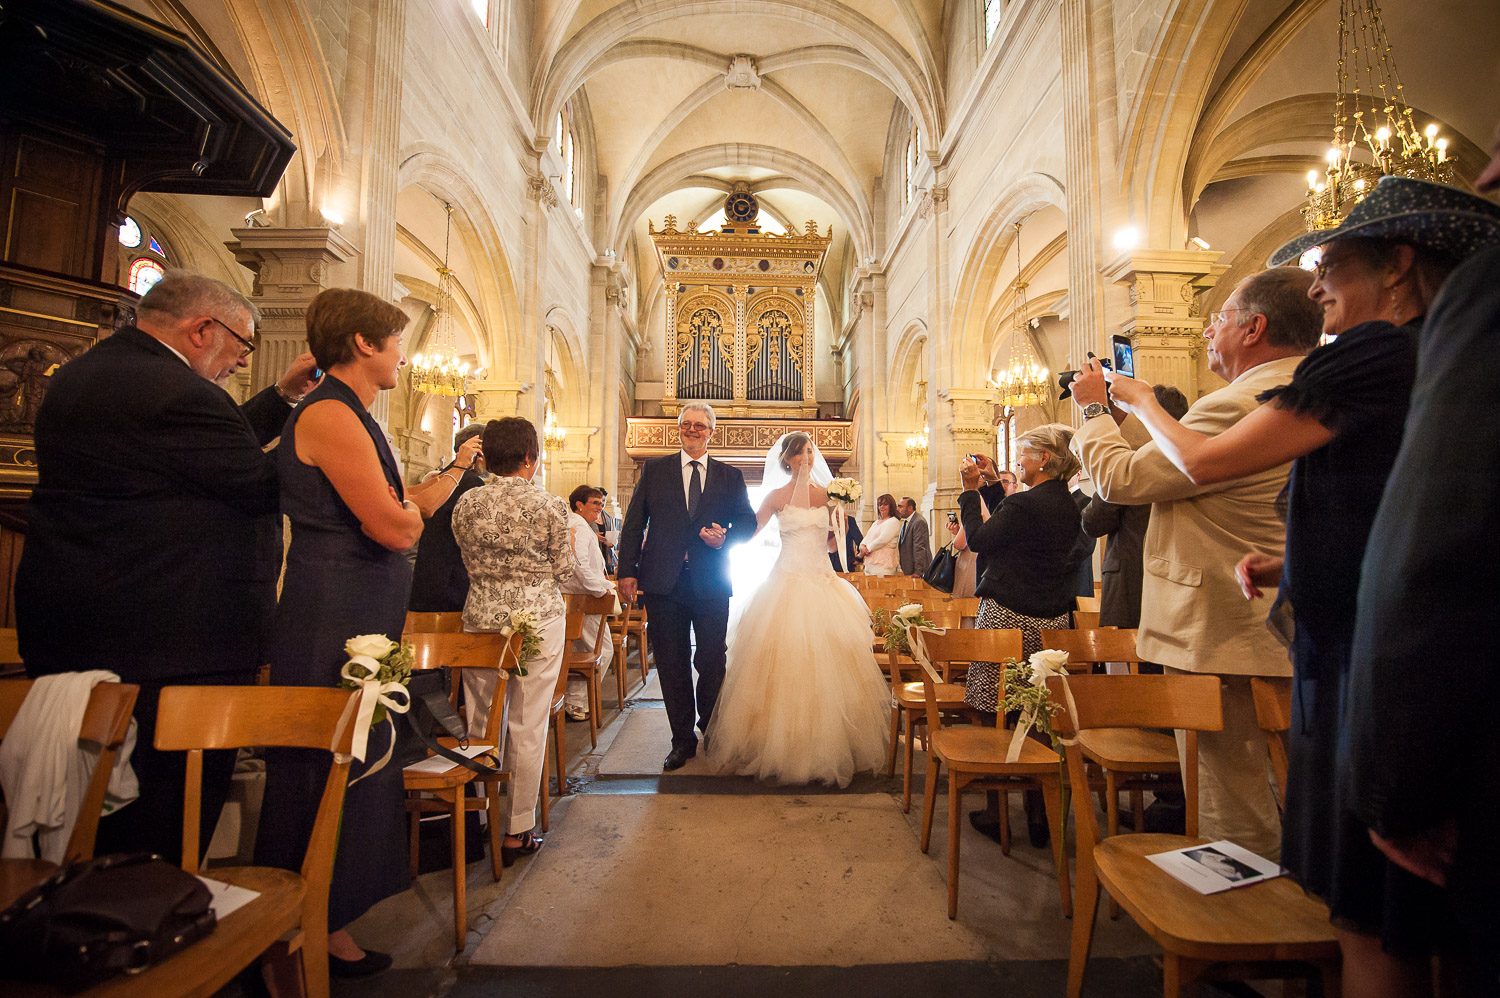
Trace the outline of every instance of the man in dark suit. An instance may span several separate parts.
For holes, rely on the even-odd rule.
[[[298,358],[279,383],[238,407],[220,384],[248,362],[258,311],[227,284],[176,271],[167,275],[138,303],[138,320],[67,363],[55,373],[34,425],[39,481],[30,501],[28,535],[15,586],[20,649],[30,675],[105,668],[142,687],[135,708],[138,732],[132,763],[140,783],[140,799],[100,821],[97,852],[147,850],[179,858],[185,764],[184,753],[158,753],[152,748],[158,693],[167,684],[251,684],[265,659],[261,643],[274,606],[282,550],[278,484],[273,460],[261,448],[279,435],[292,406],[312,386],[315,365],[310,353]],[[229,788],[234,752],[205,753],[203,789],[203,841],[206,846]]]
[[[469,578],[452,531],[452,514],[458,499],[468,491],[485,483],[478,471],[485,469],[481,446],[481,437],[487,423],[475,421],[460,429],[454,437],[455,461],[425,485],[432,494],[428,501],[439,500],[437,507],[428,515],[418,547],[413,573],[409,610],[420,612],[450,612],[462,610],[468,594]],[[426,514],[425,492],[420,487],[409,490],[409,495]],[[445,499],[440,498],[444,489],[451,490]]]
[[[695,711],[699,729],[706,732],[724,676],[729,602],[732,592],[727,547],[751,539],[757,523],[740,470],[706,456],[715,421],[712,408],[705,403],[688,403],[678,417],[682,451],[646,462],[626,514],[619,547],[618,589],[621,599],[630,601],[641,591],[648,614],[648,639],[657,662],[674,744],[662,768],[675,771],[696,754]],[[696,706],[692,679],[694,667],[698,674]],[[697,647],[690,663],[690,630]]]
[[[899,564],[901,573],[906,576],[923,577],[931,562],[932,556],[929,527],[924,518],[917,510],[916,502],[910,497],[904,497],[898,507],[898,512],[903,519],[898,545]]]

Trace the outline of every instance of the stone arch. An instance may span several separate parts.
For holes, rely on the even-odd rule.
[[[550,354],[557,359],[551,370],[558,394],[555,398],[558,421],[575,424],[587,422],[589,378],[575,324],[566,309],[559,305],[553,305],[546,310],[544,320]]]
[[[608,247],[622,245],[634,221],[648,206],[664,195],[684,186],[684,180],[706,169],[724,166],[755,166],[785,172],[782,176],[770,177],[751,185],[752,190],[783,187],[809,193],[828,203],[840,216],[840,221],[848,227],[860,258],[872,253],[871,218],[869,204],[862,191],[851,192],[821,167],[797,153],[759,144],[725,143],[687,151],[663,162],[642,177],[610,218]]]
[[[886,417],[890,428],[907,428],[914,431],[920,428],[920,406],[914,395],[916,383],[928,381],[927,361],[928,333],[926,323],[920,319],[912,319],[895,342],[889,370],[891,391],[889,395]]]
[[[482,330],[486,340],[483,360],[491,378],[501,377],[514,366],[518,355],[519,301],[503,242],[482,196],[470,180],[466,171],[443,152],[430,144],[422,143],[405,148],[400,155],[396,188],[398,192],[414,184],[422,184],[455,206],[455,228],[478,272],[490,279],[477,281]]]
[[[1019,178],[997,197],[964,253],[956,284],[955,307],[950,325],[953,347],[938,358],[938,376],[943,383],[959,387],[978,387],[988,370],[985,304],[1014,235],[1013,224],[1050,205],[1067,212],[1067,199],[1063,186],[1052,175],[1032,173]]]

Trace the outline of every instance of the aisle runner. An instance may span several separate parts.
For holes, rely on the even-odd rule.
[[[946,919],[946,888],[935,865],[918,851],[897,804],[887,795],[792,796],[584,795],[577,797],[472,958],[472,963],[517,966],[696,966],[738,964],[791,966],[982,960],[989,955],[983,940],[961,923]]]

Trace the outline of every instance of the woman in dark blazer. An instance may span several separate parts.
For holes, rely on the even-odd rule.
[[[1050,425],[1034,429],[1017,440],[1016,472],[1026,489],[1008,496],[987,520],[981,517],[980,468],[968,457],[960,464],[964,491],[959,497],[960,517],[969,548],[978,554],[983,568],[975,593],[982,598],[976,627],[1021,630],[1023,657],[1041,649],[1040,630],[1069,628],[1078,572],[1072,553],[1080,531],[1080,514],[1066,484],[1080,465],[1068,448],[1073,433],[1066,427]],[[1003,663],[972,662],[966,680],[965,702],[981,713],[981,723],[993,724],[1003,696]],[[990,794],[989,808],[970,814],[976,830],[999,838],[999,794]],[[1028,794],[1028,826],[1033,843],[1046,844],[1046,828],[1039,803]]]

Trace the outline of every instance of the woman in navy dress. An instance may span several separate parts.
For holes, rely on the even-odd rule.
[[[1380,499],[1398,452],[1415,376],[1421,320],[1455,263],[1500,235],[1500,209],[1462,191],[1420,181],[1388,177],[1335,229],[1306,234],[1279,250],[1271,262],[1294,260],[1311,246],[1323,247],[1307,297],[1322,309],[1323,332],[1338,338],[1315,349],[1301,362],[1290,384],[1261,395],[1264,406],[1212,439],[1181,426],[1161,412],[1146,384],[1115,375],[1111,394],[1133,408],[1172,461],[1199,485],[1234,479],[1294,460],[1287,495],[1285,558],[1251,552],[1234,568],[1247,598],[1260,596],[1260,587],[1279,585],[1278,603],[1290,606],[1295,680],[1281,862],[1306,889],[1328,902],[1343,954],[1345,996],[1413,996],[1434,994],[1431,956],[1443,949],[1452,928],[1441,890],[1385,858],[1339,788],[1338,770],[1346,765],[1351,650],[1362,560]],[[1261,307],[1238,312],[1240,325],[1267,321]]]
[[[411,566],[403,554],[421,535],[423,518],[404,492],[393,453],[368,409],[379,390],[395,388],[402,363],[401,332],[408,320],[403,311],[371,294],[351,289],[329,289],[313,300],[306,314],[308,345],[326,375],[288,419],[277,453],[283,511],[293,526],[286,570],[270,641],[271,681],[276,685],[337,686],[347,657],[343,645],[352,636],[377,633],[400,639],[411,586]],[[344,928],[377,902],[410,886],[401,770],[389,764],[348,788],[330,891],[328,919],[330,971],[335,976],[363,976],[389,967],[389,956],[360,949]],[[256,862],[294,870],[300,868],[330,764],[327,751],[280,749],[267,751],[267,776]],[[384,723],[372,730],[366,761],[351,767],[351,783],[385,754],[392,732]]]

